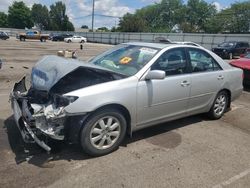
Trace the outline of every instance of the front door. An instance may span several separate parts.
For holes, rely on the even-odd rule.
[[[188,70],[186,54],[184,48],[175,48],[177,49],[168,50],[152,65],[151,70],[162,70],[166,72],[166,77],[162,80],[143,80],[139,81],[137,91],[137,126],[145,126],[166,120],[175,119],[182,116],[185,116],[186,111],[190,92],[190,77],[188,73],[187,75]]]

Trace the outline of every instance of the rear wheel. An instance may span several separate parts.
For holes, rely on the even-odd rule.
[[[25,37],[20,37],[20,41],[25,41]]]
[[[100,156],[105,155],[112,152],[118,148],[125,136],[126,130],[126,121],[124,117],[118,110],[112,109],[103,109],[105,110],[98,111],[91,115],[90,117],[85,124],[82,130],[80,139],[83,150],[88,154],[92,156]]]
[[[79,43],[85,43],[85,41],[83,40]]]
[[[212,106],[208,114],[211,119],[220,119],[223,115],[226,110],[228,105],[229,99],[227,92],[223,91],[222,91],[218,93]]]
[[[46,42],[46,39],[45,38],[41,38],[40,41],[42,42]]]

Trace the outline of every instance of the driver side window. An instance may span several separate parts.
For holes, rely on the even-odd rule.
[[[151,70],[160,70],[165,71],[166,75],[166,76],[182,74],[187,72],[187,61],[185,53],[185,50],[182,48],[177,48],[179,49],[174,49],[167,51],[160,56],[156,62],[152,65]]]

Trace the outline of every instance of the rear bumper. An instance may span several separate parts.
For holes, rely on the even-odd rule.
[[[250,70],[246,69],[243,69],[244,73],[244,75],[243,84],[246,85],[250,86]]]

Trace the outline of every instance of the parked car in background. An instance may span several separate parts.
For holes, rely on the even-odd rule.
[[[54,35],[52,38],[52,41],[64,41],[65,38],[70,38],[74,36],[70,34],[56,34],[58,35]]]
[[[52,40],[52,39],[55,34],[54,33],[50,33],[48,39],[48,40]]]
[[[240,55],[245,53],[246,49],[250,47],[248,42],[238,41],[227,41],[229,42],[224,42],[218,45],[218,47],[212,48],[212,51],[218,55],[223,58],[233,59],[236,56],[240,56]]]
[[[240,55],[240,57],[244,57],[249,54],[250,54],[250,48],[249,48],[247,49],[246,49],[245,53]]]
[[[0,39],[5,40],[9,39],[9,37],[7,33],[2,31],[0,31]]]
[[[84,37],[80,36],[74,36],[70,37],[64,38],[64,41],[68,43],[74,42],[75,43],[86,43],[87,41],[88,40]]]
[[[250,86],[250,53],[247,54],[243,57],[239,59],[231,61],[230,64],[235,67],[241,68],[244,72],[243,79],[243,84],[249,86]]]
[[[46,42],[47,39],[48,41],[49,35],[50,34],[42,34],[38,31],[29,31],[25,33],[20,33],[17,35],[17,39],[19,39],[21,41],[25,41],[26,39],[39,40],[42,42]]]
[[[85,152],[93,156],[99,156],[107,154],[117,149],[128,132],[131,136],[134,131],[164,122],[200,113],[207,113],[211,119],[220,119],[232,101],[239,97],[242,91],[242,70],[231,66],[213,53],[203,48],[188,45],[132,42],[118,45],[86,63],[71,59],[67,59],[55,56],[47,56],[42,59],[33,67],[31,75],[31,87],[26,90],[25,83],[25,77],[15,84],[11,96],[12,107],[16,122],[26,142],[35,142],[47,151],[51,149],[46,142],[47,138],[80,143]]]

